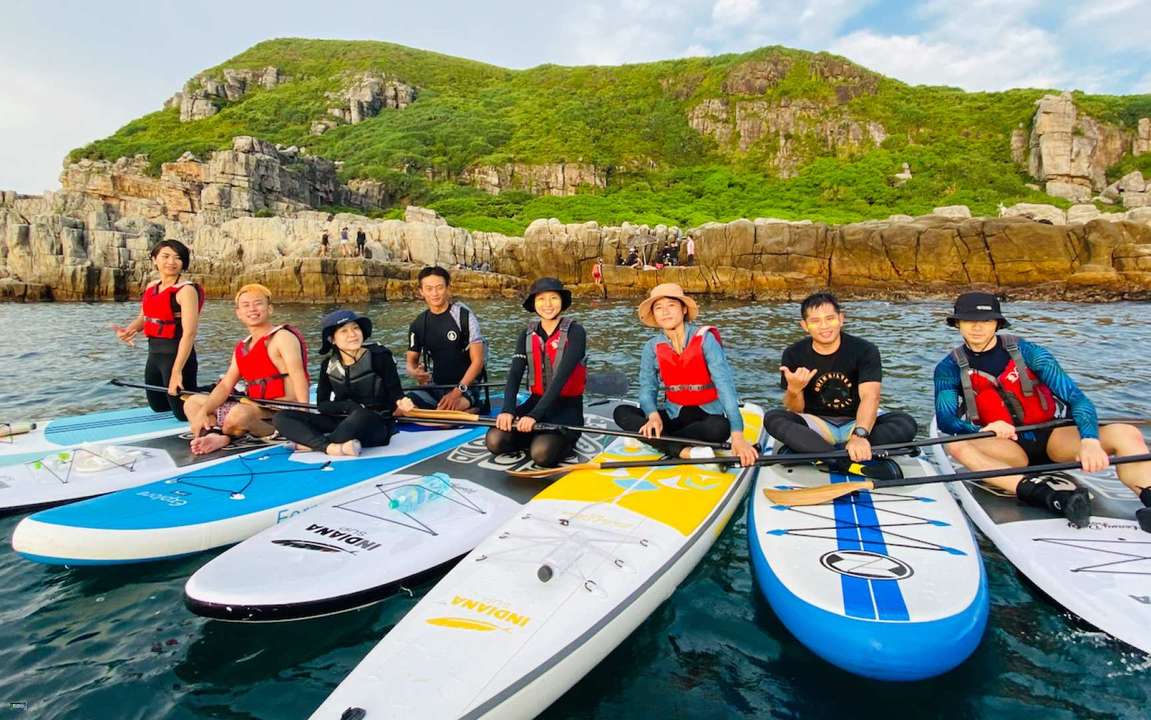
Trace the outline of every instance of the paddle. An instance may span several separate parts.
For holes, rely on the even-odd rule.
[[[825,503],[855,492],[946,482],[991,478],[1023,473],[1031,474],[1078,469],[1082,465],[1078,462],[1063,462],[1015,468],[969,471],[954,474],[884,480],[869,480],[831,484],[814,487],[791,489],[764,489],[764,495],[775,504],[791,506],[805,506]],[[1151,461],[1151,453],[1109,458],[1111,465]]]
[[[507,472],[507,476],[528,479],[548,478],[565,474],[578,470],[605,470],[641,467],[666,467],[705,464],[728,465],[738,464],[740,460],[736,455],[711,458],[669,458],[649,460],[591,462],[534,470],[513,470]],[[835,459],[847,456],[843,450],[830,453],[805,453],[761,455],[755,464],[760,466],[784,463],[798,463]],[[880,459],[902,455],[909,455],[915,452],[913,448],[898,447],[890,450],[876,452],[873,457]]]
[[[445,411],[414,409],[399,419],[407,421],[428,421],[439,420],[450,424],[495,427],[496,423],[494,419],[459,411]],[[538,422],[534,425],[536,430],[547,431],[564,430],[642,439],[648,439],[639,433],[605,428]],[[661,438],[666,441],[725,449],[731,448],[728,443],[720,443],[684,438],[666,436]]]
[[[612,397],[621,397],[626,394],[629,386],[628,378],[623,372],[614,371],[588,372],[586,379],[585,392],[591,394]],[[428,384],[404,388],[405,391],[414,391],[436,389],[451,389],[458,386],[452,384]],[[473,387],[504,388],[506,383],[490,382],[470,385]]]
[[[312,404],[283,400],[253,399],[243,394],[234,392],[229,394],[229,398],[253,404],[292,409],[309,410],[317,410],[317,406]],[[120,387],[147,390],[168,393],[168,387],[160,386],[143,383],[137,383],[114,378],[108,383]],[[181,398],[193,395],[209,395],[211,390],[181,390]]]

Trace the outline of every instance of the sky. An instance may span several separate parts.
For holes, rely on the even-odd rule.
[[[547,0],[426,0],[400,3],[393,0],[263,1],[173,1],[4,0],[0,21],[0,189],[36,193],[57,188],[62,159],[72,149],[110,134],[132,119],[157,109],[191,77],[265,39],[288,37],[383,40],[513,68],[526,68],[545,63],[566,65],[635,63],[686,56],[742,52],[770,44],[832,52],[907,83],[955,86],[974,91],[1030,86],[1112,94],[1151,93],[1151,0],[1112,0],[1076,3],[1021,0],[641,0],[566,2]]]

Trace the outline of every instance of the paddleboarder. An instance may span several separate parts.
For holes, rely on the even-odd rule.
[[[246,383],[246,395],[253,400],[284,400],[296,402],[308,402],[309,380],[307,372],[307,347],[302,335],[290,325],[273,325],[271,320],[273,309],[270,290],[261,284],[249,284],[240,288],[235,297],[235,312],[238,319],[251,333],[236,344],[228,370],[208,395],[195,395],[188,398],[185,406],[192,434],[191,448],[194,454],[208,454],[225,446],[233,439],[248,433],[258,437],[270,436],[274,431],[271,420],[276,411],[266,407],[230,400],[230,396],[241,379]]]
[[[1044,346],[999,331],[1011,325],[1002,313],[999,299],[990,293],[970,292],[959,295],[946,324],[957,329],[964,341],[937,364],[934,375],[936,421],[942,433],[961,434],[983,430],[994,432],[996,437],[947,444],[948,453],[971,470],[1022,468],[1022,472],[985,481],[1029,504],[1065,516],[1073,526],[1082,527],[1090,521],[1091,495],[1064,475],[1026,475],[1025,467],[1044,463],[1079,461],[1084,472],[1100,472],[1109,466],[1109,455],[1135,455],[1149,452],[1140,430],[1129,424],[1110,424],[1100,427],[1095,406]],[[1141,528],[1151,533],[1151,462],[1140,462],[1117,466],[1118,478],[1139,497],[1144,506],[1135,513]],[[1017,433],[1016,426],[1047,421],[1058,416],[1060,402],[1075,426]]]
[[[510,412],[501,412],[496,419],[496,426],[486,434],[486,446],[493,455],[528,450],[533,462],[541,467],[555,467],[573,451],[580,433],[570,430],[535,430],[537,422],[581,426],[585,424],[583,398],[587,380],[586,358],[587,338],[584,326],[563,314],[572,304],[572,293],[557,278],[543,277],[534,282],[522,304],[525,310],[536,315],[519,334],[507,379],[502,407],[515,409]],[[526,369],[530,398],[516,406],[517,393]]]
[[[382,345],[364,342],[373,335],[371,319],[350,310],[342,309],[326,314],[321,321],[321,354],[326,355],[320,366],[316,399],[319,413],[285,410],[276,414],[272,421],[279,434],[297,444],[297,451],[318,450],[334,456],[358,456],[362,448],[387,445],[395,431],[395,419],[414,407],[412,401],[403,394],[397,369],[391,352]]]
[[[756,449],[745,439],[738,395],[718,331],[714,326],[694,324],[699,314],[698,304],[676,283],[663,283],[653,288],[637,310],[642,324],[662,331],[646,343],[641,354],[639,407],[621,404],[614,413],[614,421],[622,429],[643,434],[648,444],[673,458],[712,457],[715,451],[708,447],[694,447],[659,439],[664,435],[715,442],[730,440],[731,450],[745,466],[753,464],[758,456]],[[658,405],[658,391],[661,384],[665,389],[665,403]]]
[[[191,280],[180,279],[190,264],[190,250],[179,240],[162,240],[152,247],[151,254],[159,279],[147,285],[142,295],[140,314],[126,326],[112,325],[119,340],[129,345],[134,345],[134,337],[142,330],[148,339],[148,353],[144,374],[145,384],[168,387],[167,394],[157,391],[146,391],[149,407],[156,412],[171,411],[178,420],[188,420],[180,394],[182,390],[196,391],[198,364],[194,345],[205,297],[203,289]]]
[[[841,445],[847,452],[852,463],[864,462],[872,459],[871,444],[892,444],[914,440],[918,423],[904,412],[879,413],[882,385],[882,362],[879,350],[873,343],[842,331],[847,318],[836,296],[829,292],[817,292],[806,297],[800,304],[801,326],[809,336],[784,349],[779,368],[785,408],[769,411],[765,416],[765,428],[771,435],[798,453],[829,453]],[[833,470],[844,471],[851,464],[846,461],[832,461],[827,464]]]
[[[441,387],[422,389],[408,395],[418,408],[485,412],[487,403],[481,401],[471,384],[485,380],[486,345],[477,317],[466,305],[452,300],[450,273],[442,267],[430,266],[422,269],[417,276],[418,290],[427,307],[410,325],[408,349],[406,355],[406,372],[421,385],[432,383]]]

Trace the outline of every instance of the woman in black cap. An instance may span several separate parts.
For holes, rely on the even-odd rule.
[[[542,467],[555,467],[570,454],[579,437],[576,431],[538,431],[534,429],[537,422],[573,425],[584,425],[583,396],[586,383],[586,332],[580,324],[561,314],[571,306],[571,294],[558,279],[546,277],[536,280],[523,303],[525,310],[536,314],[519,336],[506,383],[503,407],[515,410],[501,412],[496,419],[496,426],[487,432],[486,441],[487,449],[495,455],[528,449],[534,463]],[[531,396],[522,404],[515,407],[516,395],[526,368]]]
[[[370,319],[350,310],[337,310],[323,317],[321,354],[330,353],[321,363],[317,394],[317,404],[320,414],[298,411],[284,411],[275,415],[274,425],[282,436],[296,443],[299,450],[318,450],[334,456],[357,456],[362,448],[387,445],[394,432],[394,417],[402,415],[414,406],[404,395],[391,351],[381,345],[363,342],[373,333]]]
[[[948,444],[947,451],[970,470],[1020,468],[1019,474],[988,478],[988,483],[1017,496],[1020,501],[1064,516],[1078,528],[1090,521],[1091,501],[1088,489],[1073,486],[1064,476],[1027,474],[1027,466],[1078,460],[1085,472],[1099,472],[1109,465],[1108,454],[1133,455],[1149,452],[1139,429],[1129,424],[1100,425],[1094,405],[1044,346],[1000,331],[1011,325],[1002,313],[999,300],[990,293],[970,292],[959,295],[947,323],[958,330],[964,341],[937,364],[934,375],[936,421],[940,430],[948,435],[990,431],[997,436]],[[1145,506],[1135,513],[1142,528],[1151,533],[1151,462],[1125,464],[1116,468],[1120,480],[1138,496]],[[1017,432],[1015,427],[1048,421],[1057,417],[1060,402],[1075,425],[1034,431]]]

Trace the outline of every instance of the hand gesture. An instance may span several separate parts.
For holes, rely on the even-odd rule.
[[[663,422],[661,417],[658,412],[654,412],[649,415],[648,421],[639,429],[640,434],[647,438],[657,438],[662,435],[663,427]]]
[[[814,369],[800,367],[793,371],[784,366],[780,366],[780,370],[784,377],[787,384],[787,391],[798,395],[803,390],[815,375],[817,371]]]
[[[118,339],[122,342],[130,346],[135,346],[134,338],[137,333],[136,330],[113,324],[111,327],[116,333]]]
[[[420,364],[414,368],[409,368],[409,373],[416,381],[419,385],[426,385],[431,383],[431,375],[423,364]]]

